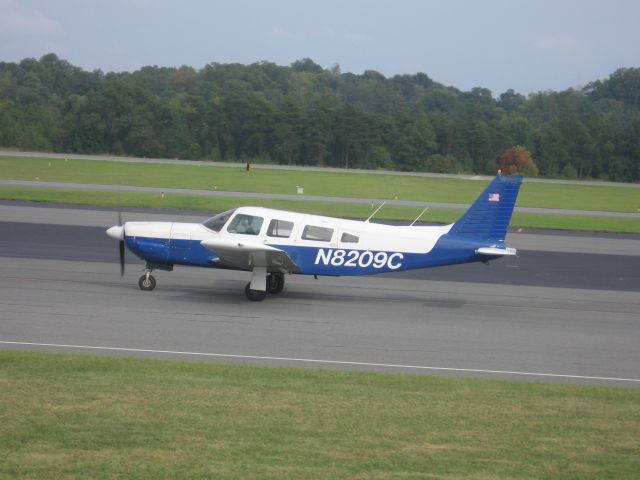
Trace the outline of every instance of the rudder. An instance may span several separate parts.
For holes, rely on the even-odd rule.
[[[452,226],[449,234],[481,240],[500,242],[504,241],[522,181],[522,176],[504,176],[498,175],[489,185],[462,217]]]

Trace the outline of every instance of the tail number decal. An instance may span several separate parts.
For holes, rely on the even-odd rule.
[[[377,252],[353,250],[346,251],[341,249],[319,249],[315,260],[315,264],[331,265],[337,267],[341,266],[366,268],[371,266],[376,269],[381,269],[386,266],[388,269],[393,270],[400,268],[404,257],[402,253],[393,253],[389,254],[383,251]]]

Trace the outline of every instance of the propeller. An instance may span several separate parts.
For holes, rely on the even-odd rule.
[[[124,274],[125,270],[125,244],[123,240],[122,240],[120,241],[119,242],[119,252],[120,266],[121,278]]]
[[[120,211],[118,211],[118,225],[110,227],[106,232],[110,237],[115,239],[119,241],[119,255],[121,276],[125,275],[124,274],[125,266],[125,239],[124,230],[125,228],[122,222],[122,217]]]
[[[124,274],[125,268],[125,252],[124,231],[124,227],[122,223],[122,217],[121,212],[122,211],[118,210],[118,224],[122,229],[122,237],[119,241],[119,254],[120,266],[121,278]]]

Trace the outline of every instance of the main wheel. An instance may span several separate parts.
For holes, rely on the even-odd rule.
[[[266,284],[267,292],[270,294],[277,294],[281,293],[284,287],[285,282],[284,275],[280,273],[271,273],[267,275]]]
[[[261,301],[265,299],[268,292],[259,290],[254,290],[250,288],[251,284],[249,283],[248,283],[245,288],[245,294],[248,299],[252,301]]]
[[[139,288],[144,291],[150,291],[154,289],[156,285],[156,281],[154,277],[152,275],[148,275],[144,274],[140,278],[138,282]]]

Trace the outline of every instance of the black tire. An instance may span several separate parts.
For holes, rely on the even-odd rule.
[[[266,289],[269,294],[277,294],[281,293],[284,287],[285,282],[284,275],[280,273],[271,273],[267,275],[266,284]]]
[[[261,301],[265,299],[267,294],[267,292],[266,291],[256,290],[252,290],[250,287],[251,283],[248,283],[245,288],[245,294],[247,298],[248,299],[252,301]]]
[[[156,282],[155,278],[151,275],[148,276],[148,278],[146,274],[141,276],[138,282],[139,288],[144,291],[149,291],[153,290],[156,286]]]

